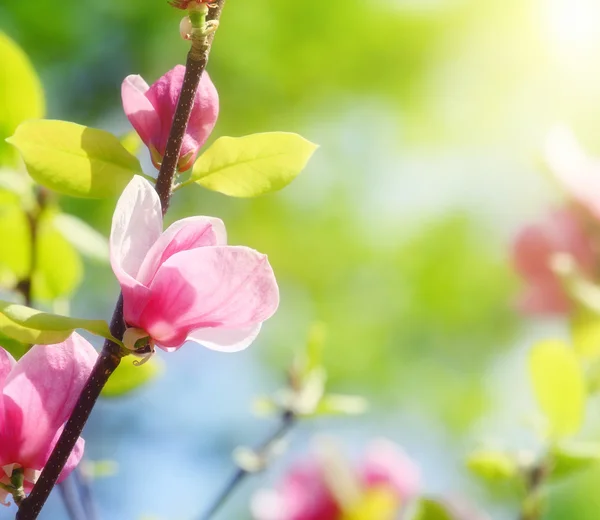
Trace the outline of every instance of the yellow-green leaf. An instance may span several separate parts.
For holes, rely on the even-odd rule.
[[[553,480],[571,476],[581,471],[587,470],[592,466],[600,464],[600,444],[596,443],[585,443],[580,441],[578,442],[561,443],[553,448],[551,453],[553,462],[552,471],[550,476]]]
[[[219,139],[203,154],[197,160],[193,168],[190,181],[194,181],[208,189],[236,197],[253,197],[279,190],[287,185],[301,172],[316,149],[316,145],[294,133],[275,132],[255,134],[239,138],[223,137]]]
[[[32,120],[20,125],[13,136],[8,139],[21,153],[29,173],[37,182],[57,192],[76,197],[91,198],[103,198],[120,194],[134,175],[142,172],[138,159],[128,152],[115,136],[105,131],[63,121],[47,120]]]
[[[158,376],[162,370],[162,366],[159,358],[155,358],[141,365],[134,365],[135,360],[130,357],[123,359],[103,389],[102,394],[105,397],[120,397],[129,393],[148,383]]]
[[[118,344],[123,344],[111,336],[108,325],[106,321],[74,318],[47,313],[28,307],[0,300],[0,334],[25,344],[52,344],[62,342],[76,329],[82,329],[111,340]]]
[[[587,359],[594,359],[600,357],[600,316],[591,310],[584,308],[580,308],[571,316],[571,332],[573,344],[576,352],[580,357]]]
[[[18,157],[13,148],[6,143],[5,139],[13,134],[18,125],[25,120],[44,117],[45,103],[43,91],[40,81],[29,59],[20,47],[3,33],[0,33],[0,164],[14,166]]]
[[[478,450],[470,455],[466,462],[468,469],[476,475],[484,480],[494,482],[494,481],[503,480],[514,478],[518,475],[519,469],[518,464],[514,457],[504,452],[488,450]]]
[[[18,202],[9,200],[10,197],[0,197],[0,267],[4,270],[12,275],[13,283],[28,276],[30,271],[31,257],[31,229],[28,217]]]
[[[573,349],[560,341],[548,340],[537,344],[530,352],[529,367],[531,380],[535,397],[549,424],[551,438],[557,438],[564,437],[578,432],[583,422],[586,394],[584,376],[577,357]]]
[[[453,520],[453,517],[443,504],[437,501],[426,498],[422,498],[419,502],[416,514],[414,516],[414,520]]]

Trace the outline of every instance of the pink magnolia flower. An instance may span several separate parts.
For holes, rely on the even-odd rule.
[[[13,471],[18,468],[23,468],[26,492],[30,490],[47,461],[91,371],[98,354],[87,341],[74,332],[67,340],[60,344],[44,346],[33,346],[17,363],[7,351],[0,347],[0,482],[8,484]],[[83,454],[84,442],[80,437],[59,478],[59,482],[65,479],[78,464]],[[0,488],[0,502],[6,505],[7,493]]]
[[[250,345],[257,335],[263,322],[275,313],[279,301],[278,286],[266,256],[246,247],[226,245],[226,232],[222,220],[209,217],[192,217],[177,221],[162,233],[161,205],[158,196],[148,181],[136,175],[126,188],[118,202],[113,219],[110,241],[110,253],[112,268],[120,283],[123,295],[125,320],[130,327],[142,330],[137,337],[149,336],[153,344],[166,350],[177,349],[189,340],[213,349],[230,352],[243,349]]]
[[[185,73],[185,66],[178,65],[163,76],[150,87],[140,75],[129,75],[123,82],[121,91],[123,107],[127,117],[142,140],[149,149],[153,163],[158,169],[163,159]],[[218,93],[207,72],[204,72],[197,90],[188,126],[183,139],[178,166],[180,171],[187,171],[193,164],[199,151],[210,135],[217,120],[219,109]]]
[[[552,259],[559,253],[567,254],[572,258],[582,274],[589,275],[593,273],[597,256],[591,240],[583,227],[582,221],[574,211],[565,209],[552,212],[544,222],[527,226],[517,235],[513,249],[513,259],[516,270],[526,282],[526,288],[518,306],[525,312],[535,314],[562,314],[571,310],[572,304],[562,285],[560,278],[552,268]]]
[[[342,520],[344,516],[344,507],[340,502],[343,497],[343,486],[337,486],[346,479],[350,479],[349,486],[358,488],[359,495],[378,490],[389,492],[396,498],[398,513],[404,504],[418,494],[420,489],[420,476],[418,468],[398,446],[385,439],[378,439],[370,444],[357,468],[347,468],[343,463],[338,469],[341,475],[336,475],[331,469],[333,465],[318,458],[299,463],[287,474],[276,490],[262,490],[257,493],[252,502],[253,515],[258,520]]]

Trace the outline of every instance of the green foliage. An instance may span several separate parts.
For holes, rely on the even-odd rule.
[[[0,286],[10,287],[29,274],[31,263],[31,229],[28,217],[23,209],[19,198],[9,193],[0,191],[0,273],[4,273],[0,278]]]
[[[41,84],[33,67],[25,53],[10,38],[0,31],[0,54],[1,58],[0,75],[0,165],[14,166],[17,158],[14,150],[5,142],[6,138],[12,135],[19,124],[25,120],[44,117],[45,105],[44,96]]]
[[[200,156],[194,165],[190,181],[194,181],[208,189],[236,197],[254,197],[279,190],[288,185],[303,169],[314,152],[317,146],[296,134],[280,132],[273,132],[249,135],[241,138],[221,137],[205,152]]]
[[[571,317],[571,333],[573,345],[578,355],[585,359],[597,359],[600,355],[600,317],[595,313],[588,309],[581,307]]]
[[[494,483],[498,481],[514,479],[519,476],[519,468],[517,462],[513,456],[504,452],[488,450],[480,450],[471,454],[467,460],[467,466],[469,470],[479,477],[489,482]]]
[[[7,140],[20,151],[31,176],[42,185],[60,193],[76,197],[93,198],[102,198],[119,195],[134,175],[142,172],[139,161],[124,148],[115,136],[107,132],[64,121],[37,120],[27,122],[20,125],[13,136]]]
[[[572,476],[600,464],[600,444],[596,443],[591,443],[570,441],[569,443],[563,442],[553,447],[551,453],[552,467],[551,480],[557,480]]]
[[[155,358],[139,366],[134,364],[135,360],[131,356],[123,359],[105,386],[102,392],[102,396],[109,398],[121,397],[130,393],[147,384],[159,376],[162,370],[162,366],[159,359]]]
[[[74,318],[47,313],[24,306],[15,304],[10,302],[0,301],[0,334],[26,344],[55,344],[63,341],[77,329],[82,329],[121,344],[120,342],[111,336],[108,325],[105,321]]]
[[[57,212],[53,209],[46,209],[38,218],[35,246],[35,264],[32,279],[33,296],[37,299],[47,301],[52,301],[59,298],[71,296],[79,285],[83,277],[83,267],[81,259],[77,251],[71,243],[57,227]]]
[[[26,344],[22,343],[0,333],[0,346],[6,350],[17,360],[24,355],[27,351],[28,347]],[[0,325],[2,322],[1,317],[0,319]]]
[[[417,512],[414,517],[414,520],[453,520],[452,516],[444,506],[444,505],[437,501],[426,498],[422,498],[419,503]]]
[[[529,364],[530,375],[534,393],[538,404],[548,420],[550,436],[555,439],[571,435],[578,432],[581,427],[584,417],[586,393],[584,376],[577,357],[573,349],[561,341],[547,340],[534,346],[530,353]]]

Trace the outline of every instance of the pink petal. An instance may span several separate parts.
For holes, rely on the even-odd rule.
[[[160,155],[164,155],[166,145],[173,120],[178,100],[183,84],[185,69],[184,65],[177,65],[151,85],[146,95],[148,99],[153,106],[161,122],[161,131],[153,137],[153,141]]]
[[[141,319],[141,326],[159,343],[167,347],[179,347],[191,333],[197,329],[223,327],[229,329],[241,329],[253,327],[272,316],[278,306],[279,298],[277,283],[266,256],[246,247],[228,246],[199,247],[189,251],[182,251],[170,257],[159,269],[150,287],[151,295]]]
[[[213,130],[218,118],[219,110],[219,101],[218,92],[206,71],[202,76],[195,99],[190,119],[181,150],[181,157],[191,154],[189,161],[184,164],[180,164],[180,171],[185,171],[193,165],[199,150],[206,142]]]
[[[205,328],[194,330],[187,338],[188,341],[192,341],[200,344],[207,348],[218,351],[231,353],[243,350],[250,346],[259,334],[261,327],[261,323],[253,327],[242,329],[212,328]]]
[[[366,451],[362,471],[364,481],[367,486],[372,487],[383,485],[391,486],[398,494],[400,499],[410,498],[418,494],[420,490],[420,470],[415,464],[397,445],[386,439],[377,439],[370,444]]]
[[[595,217],[600,218],[600,161],[587,155],[572,132],[567,128],[558,126],[551,131],[548,137],[545,149],[546,160],[553,174],[567,192],[569,196],[587,208]]]
[[[0,347],[0,394],[1,392],[5,381],[16,362],[10,353],[5,350],[4,348]]]
[[[189,123],[182,144],[180,155],[182,159],[179,165],[179,171],[185,171],[193,165],[200,148],[207,140],[217,120],[219,108],[218,94],[215,87],[207,73],[203,73],[195,98]],[[182,87],[186,68],[182,65],[177,65],[151,85],[146,95],[156,111],[161,122],[161,131],[156,133],[152,138],[152,142],[161,156],[164,154],[177,103]]]
[[[139,176],[134,176],[123,192],[117,204],[113,218],[110,239],[110,256],[112,268],[121,286],[124,299],[124,312],[126,320],[130,323],[136,323],[148,293],[147,288],[137,281],[138,272],[148,252],[161,235],[162,229],[162,214],[160,200],[155,190],[148,181]]]
[[[149,87],[140,75],[131,75],[126,77],[122,84],[121,91],[123,108],[126,115],[132,125],[142,140],[147,146],[151,144],[153,137],[160,134],[161,130],[161,122],[155,108],[146,96]]]
[[[11,446],[15,460],[25,467],[40,467],[40,457],[44,457],[59,428],[65,423],[72,410],[97,358],[97,353],[87,341],[75,332],[64,343],[46,346],[35,346],[21,358],[7,378],[3,393],[5,409],[5,437],[1,440]]]
[[[592,242],[577,215],[571,210],[553,211],[545,221],[525,227],[518,235],[515,241],[513,251],[513,260],[516,271],[523,277],[528,286],[519,306],[526,313],[565,313],[571,306],[568,297],[564,290],[559,276],[552,270],[551,263],[554,256],[560,253],[567,254],[573,258],[579,270],[585,275],[593,275],[596,261],[596,255]]]
[[[209,217],[198,216],[184,219],[177,221],[166,230],[152,246],[140,268],[137,278],[144,285],[149,286],[160,265],[177,252],[206,246],[225,245],[227,241],[225,226],[220,219]]]
[[[79,437],[72,452],[71,453],[63,469],[60,474],[57,482],[59,483],[65,480],[70,474],[79,464],[83,456],[84,452],[85,442],[83,438]],[[58,441],[58,436],[55,440]]]

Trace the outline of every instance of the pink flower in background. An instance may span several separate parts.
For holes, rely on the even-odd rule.
[[[545,159],[552,173],[569,198],[589,211],[596,219],[600,219],[600,159],[589,156],[581,146],[574,135],[568,128],[561,126],[556,126],[549,133],[545,148]]]
[[[0,482],[9,483],[13,471],[18,468],[24,469],[25,487],[28,492],[46,463],[64,425],[71,413],[96,360],[98,354],[85,339],[75,333],[62,343],[46,346],[34,346],[17,362],[0,346]],[[80,437],[58,480],[63,481],[77,465],[83,455],[84,441]],[[0,489],[0,502],[5,503],[8,494]]]
[[[263,322],[274,314],[279,304],[278,286],[266,256],[246,247],[226,245],[226,234],[223,221],[208,217],[191,217],[176,222],[163,232],[161,205],[157,194],[148,181],[136,175],[126,188],[118,202],[113,219],[110,241],[111,266],[122,288],[124,304],[124,317],[130,327],[140,329],[158,346],[166,350],[177,349],[189,340],[216,350],[232,352],[247,348],[256,337]]]
[[[544,222],[527,226],[516,237],[513,250],[513,259],[516,271],[521,275],[526,284],[525,291],[520,300],[519,306],[526,313],[559,314],[568,312],[572,306],[559,277],[552,268],[551,263],[554,256],[560,253],[569,255],[574,261],[579,271],[585,275],[592,275],[595,266],[596,256],[590,239],[583,227],[581,219],[574,211],[566,209],[552,212]]]
[[[153,164],[159,168],[163,158],[185,73],[185,67],[179,64],[149,87],[140,75],[130,75],[122,82],[122,101],[125,114],[142,140],[149,148]],[[180,171],[187,171],[193,164],[199,151],[210,135],[217,120],[219,109],[218,93],[207,72],[204,72],[197,91],[188,126],[183,141],[178,166]]]
[[[339,476],[330,470],[333,465],[318,458],[302,462],[293,467],[276,489],[259,491],[255,496],[252,503],[253,516],[258,520],[341,520],[344,513],[340,493],[342,486],[336,492],[332,488],[349,478],[351,487],[357,487],[359,502],[363,494],[378,490],[383,490],[392,494],[396,500],[398,513],[405,504],[420,492],[420,471],[413,462],[398,446],[385,439],[380,439],[371,443],[357,468],[338,467]]]

